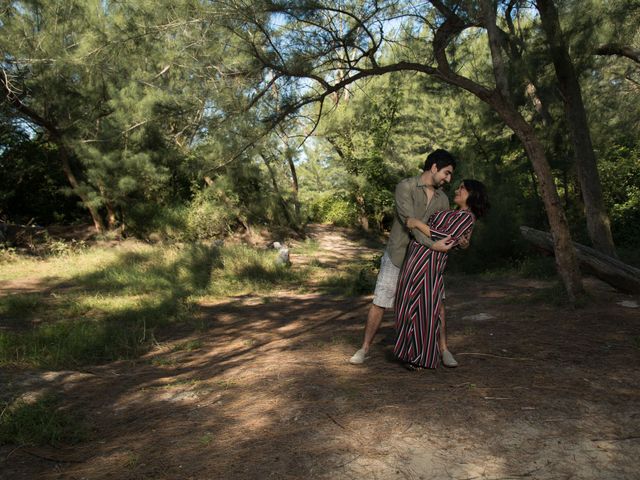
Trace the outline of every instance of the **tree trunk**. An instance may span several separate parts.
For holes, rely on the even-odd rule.
[[[70,184],[74,191],[80,198],[90,214],[97,232],[101,234],[105,232],[105,226],[100,214],[95,207],[91,206],[88,198],[84,195],[76,178],[71,168],[69,160],[69,153],[65,146],[59,142],[58,143],[59,150],[62,160],[62,164],[63,170]]]
[[[98,187],[104,203],[104,205],[107,211],[107,226],[110,231],[116,229],[117,218],[116,211],[113,205],[107,198],[106,191],[103,185],[101,183]]]
[[[0,68],[0,87],[5,96],[7,101],[11,105],[26,118],[45,129],[48,133],[50,138],[58,147],[62,162],[62,168],[74,192],[78,195],[89,212],[92,218],[95,227],[98,233],[103,233],[105,230],[104,224],[98,211],[94,207],[90,206],[87,196],[82,193],[78,182],[70,166],[70,153],[56,124],[47,119],[31,108],[23,103],[11,86],[6,71]]]
[[[603,254],[596,250],[574,242],[574,246],[576,250],[578,259],[583,269],[604,281],[619,290],[628,293],[640,293],[640,270]],[[520,229],[524,238],[536,246],[544,250],[553,252],[553,246],[551,237],[548,233],[533,229],[522,225]]]
[[[602,190],[592,143],[585,109],[581,94],[581,90],[575,70],[562,34],[557,11],[553,0],[537,0],[537,6],[541,20],[542,26],[546,36],[560,89],[563,95],[565,113],[570,129],[576,165],[584,202],[587,226],[590,238],[595,248],[600,251],[615,258],[617,257],[610,227],[610,222],[602,196]]]
[[[294,162],[293,161],[293,157],[288,150],[286,156],[288,163],[291,175],[292,190],[294,197],[294,203],[295,215],[298,222],[300,222],[301,216],[301,209],[298,194],[299,196],[299,186],[297,174]]]
[[[543,146],[534,129],[519,113],[510,95],[508,77],[502,56],[500,32],[496,24],[496,3],[485,0],[480,3],[483,13],[484,25],[487,31],[496,87],[492,92],[476,85],[468,85],[471,89],[462,85],[491,106],[518,137],[522,143],[535,171],[554,242],[556,265],[565,286],[569,299],[573,304],[584,292],[581,277],[566,218]],[[443,51],[438,52],[436,47],[436,55],[439,55],[438,63],[441,68],[445,61]],[[459,80],[451,70],[447,62],[446,68],[448,77]]]
[[[274,190],[277,196],[282,209],[284,215],[288,224],[292,226],[294,225],[293,221],[289,212],[285,201],[280,192],[277,182],[275,173],[270,163],[263,154],[259,154],[266,166],[270,176]]]
[[[369,223],[368,216],[367,218],[365,207],[364,198],[361,194],[356,194],[356,202],[358,210],[358,219],[361,226],[364,231],[368,232],[370,228]]]
[[[543,145],[537,137],[534,128],[526,122],[518,112],[499,102],[493,102],[493,106],[505,122],[514,132],[522,143],[534,169],[537,178],[537,182],[547,215],[553,239],[556,263],[559,274],[567,291],[570,300],[573,304],[579,296],[583,296],[584,290],[576,256],[571,239],[568,223],[555,184],[551,169],[545,154]]]

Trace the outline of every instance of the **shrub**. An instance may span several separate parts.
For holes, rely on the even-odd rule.
[[[237,217],[235,206],[236,202],[232,199],[225,196],[224,192],[213,188],[207,188],[196,193],[187,210],[186,215],[186,233],[188,238],[193,239],[207,239],[223,235],[229,231],[229,226]]]
[[[307,215],[312,222],[329,223],[340,226],[352,226],[356,224],[357,220],[357,207],[353,202],[335,195],[334,193],[330,192],[317,197],[309,201],[307,205]]]

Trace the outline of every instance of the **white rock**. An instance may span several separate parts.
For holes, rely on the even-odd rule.
[[[639,306],[637,302],[635,301],[620,301],[622,302],[618,302],[618,305],[628,308],[638,308]]]

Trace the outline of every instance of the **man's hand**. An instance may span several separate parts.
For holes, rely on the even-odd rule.
[[[444,253],[448,252],[454,245],[455,242],[452,239],[450,234],[449,236],[437,241],[430,247],[432,250]]]

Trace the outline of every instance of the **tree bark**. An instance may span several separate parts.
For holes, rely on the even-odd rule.
[[[260,156],[262,159],[269,172],[273,187],[276,194],[282,210],[288,224],[292,226],[294,225],[293,220],[288,209],[285,201],[281,194],[280,190],[278,186],[276,176],[274,171],[270,163],[264,155],[260,154]]]
[[[613,55],[625,57],[639,64],[640,64],[640,50],[634,48],[630,46],[617,44],[606,44],[599,47],[594,51],[598,55]]]
[[[563,96],[565,115],[569,124],[577,171],[581,187],[585,209],[587,227],[591,241],[596,249],[612,257],[617,257],[610,226],[610,221],[604,203],[602,195],[602,189],[591,139],[586,112],[577,75],[562,33],[557,10],[553,0],[537,0],[537,7],[549,47],[550,54],[554,65],[558,82]]]
[[[578,259],[583,269],[611,285],[621,291],[628,293],[640,293],[640,270],[601,253],[596,250],[574,242],[574,246],[576,250]],[[553,252],[553,245],[551,237],[548,233],[524,226],[520,226],[520,230],[524,238],[539,248]]]
[[[571,239],[568,223],[555,185],[553,176],[541,142],[536,136],[534,128],[525,121],[517,111],[504,110],[499,113],[507,125],[511,128],[521,141],[530,160],[537,178],[537,182],[547,215],[553,240],[557,269],[567,291],[569,299],[573,303],[583,294],[584,290],[575,251]]]
[[[484,100],[496,111],[507,125],[511,128],[521,141],[532,164],[537,177],[539,189],[543,200],[554,242],[556,263],[559,274],[562,279],[571,302],[575,303],[576,299],[584,293],[582,282],[574,249],[571,240],[568,224],[543,145],[537,136],[534,128],[524,119],[515,106],[509,94],[507,75],[502,56],[502,50],[500,46],[500,32],[496,25],[496,7],[494,3],[488,0],[482,2],[484,24],[488,36],[496,87]],[[479,92],[474,94],[480,97],[478,93],[486,94],[481,89],[473,88]],[[445,62],[446,58],[441,56],[439,64]]]
[[[369,220],[366,214],[364,198],[361,194],[357,193],[355,199],[356,199],[356,203],[358,210],[358,219],[362,229],[367,232],[370,230]]]
[[[8,75],[4,68],[0,68],[0,87],[8,103],[30,121],[46,130],[53,143],[58,146],[63,170],[71,186],[91,215],[94,225],[98,233],[103,233],[105,229],[104,223],[98,211],[88,203],[88,198],[82,192],[70,164],[70,153],[56,124],[46,117],[41,115],[30,107],[22,102],[20,98],[12,88],[10,84]]]
[[[293,160],[293,156],[288,150],[286,156],[291,175],[291,180],[292,188],[294,199],[294,205],[295,215],[298,223],[300,222],[301,216],[301,209],[299,199],[299,186],[297,174],[295,165]]]
[[[88,198],[83,194],[79,184],[72,170],[69,159],[69,153],[65,146],[59,142],[58,143],[59,150],[61,157],[63,170],[69,183],[90,213],[95,227],[98,233],[104,233],[105,229],[105,226],[101,216],[97,209],[91,205]]]

